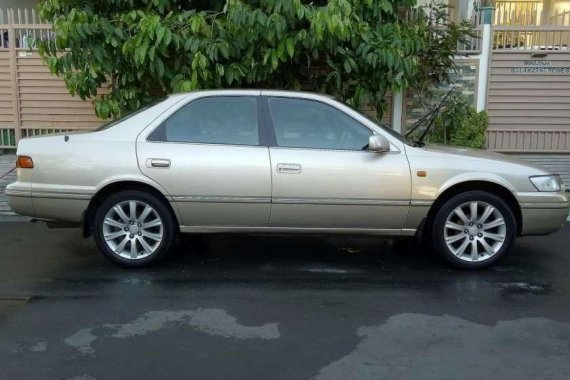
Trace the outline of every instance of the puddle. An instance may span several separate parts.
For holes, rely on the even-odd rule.
[[[500,321],[492,325],[483,325],[453,316],[431,316],[419,314],[399,314],[389,318],[383,325],[359,327],[356,334],[361,340],[352,351],[321,369],[313,379],[320,380],[340,380],[357,378],[361,380],[392,379],[419,379],[426,380],[457,379],[475,380],[482,379],[568,379],[570,375],[570,347],[567,342],[570,337],[570,324],[542,318],[526,318],[509,321]]]
[[[342,247],[337,250],[337,252],[340,254],[345,254],[352,255],[361,253],[361,251],[359,248],[351,247]]]
[[[306,268],[308,269],[304,269],[304,271],[314,273],[319,273],[338,274],[345,274],[349,272],[349,271],[341,269],[327,268]]]
[[[111,339],[119,339],[132,338],[149,334],[164,328],[181,327],[189,327],[212,336],[220,336],[226,338],[271,340],[280,338],[278,323],[268,323],[258,326],[245,326],[238,323],[236,318],[219,309],[197,309],[195,310],[165,310],[149,311],[136,319],[122,324],[105,324],[101,326],[81,329],[63,340],[65,344],[75,349],[82,355],[92,355],[96,353],[93,344],[98,338]]]
[[[48,341],[43,341],[38,343],[28,344],[22,343],[10,346],[8,346],[8,351],[14,353],[20,354],[21,353],[42,353],[47,351],[48,347]]]
[[[501,287],[503,294],[544,294],[552,292],[552,285],[545,283],[516,282],[510,282],[504,283]]]

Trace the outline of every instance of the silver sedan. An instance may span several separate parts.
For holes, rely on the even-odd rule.
[[[41,220],[82,224],[85,236],[92,234],[102,253],[113,262],[127,266],[150,265],[165,257],[179,233],[285,233],[360,234],[418,237],[454,266],[481,269],[506,255],[516,236],[549,234],[559,229],[569,215],[570,199],[558,176],[536,166],[486,151],[416,144],[330,97],[309,93],[257,90],[225,90],[196,92],[176,95],[92,132],[36,137],[21,140],[18,147],[18,180],[6,189],[10,206],[15,212]]]

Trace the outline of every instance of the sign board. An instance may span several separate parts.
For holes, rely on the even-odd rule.
[[[511,67],[511,73],[516,74],[570,74],[570,66],[559,67],[553,65],[553,61],[547,60],[542,60],[531,59],[522,61],[523,66]]]

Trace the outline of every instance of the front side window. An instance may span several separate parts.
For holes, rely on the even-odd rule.
[[[148,141],[154,141],[240,145],[259,145],[259,140],[257,110],[257,99],[253,97],[241,97],[222,96],[204,98],[193,101],[184,106],[168,119],[148,137]]]
[[[287,147],[345,150],[362,150],[367,144],[372,131],[341,111],[331,106],[313,100],[270,97],[268,101],[271,116],[278,146]]]

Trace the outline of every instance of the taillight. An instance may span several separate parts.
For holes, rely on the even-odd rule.
[[[32,169],[34,166],[32,158],[28,156],[17,156],[16,165],[17,169],[18,168]]]

